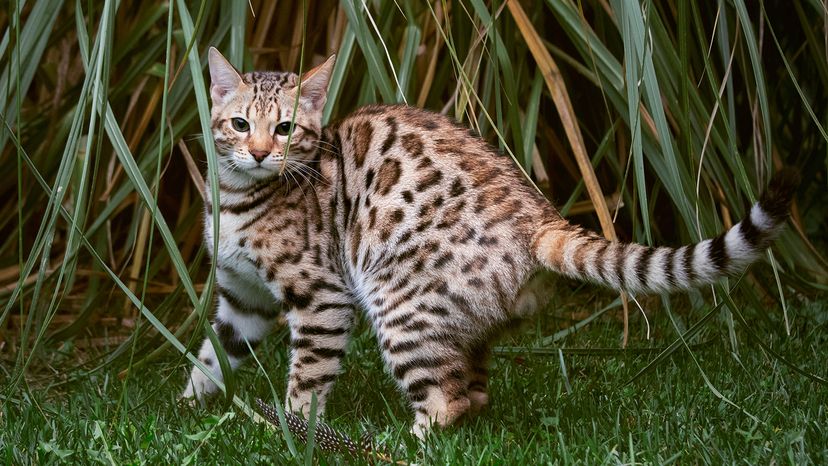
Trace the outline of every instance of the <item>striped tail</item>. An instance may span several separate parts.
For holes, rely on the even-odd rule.
[[[540,263],[552,270],[577,279],[588,280],[620,290],[645,293],[664,293],[713,283],[725,276],[740,272],[759,257],[783,229],[799,178],[795,170],[783,169],[773,179],[747,217],[727,231],[714,238],[678,248],[664,247],[648,247],[636,244],[611,242],[598,235],[565,222],[550,224],[535,237],[535,253]]]

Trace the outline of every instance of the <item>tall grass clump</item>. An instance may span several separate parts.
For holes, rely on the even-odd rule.
[[[828,270],[825,254],[828,151],[828,23],[824,4],[816,0],[791,2],[566,0],[344,1],[118,1],[10,0],[0,13],[0,167],[0,313],[0,372],[4,400],[22,399],[38,386],[56,390],[64,384],[114,366],[127,388],[142,366],[161,355],[193,360],[186,352],[210,330],[214,273],[201,242],[203,202],[203,176],[216,177],[216,159],[209,129],[209,104],[205,71],[207,46],[217,46],[240,69],[306,70],[335,52],[337,57],[325,115],[329,120],[371,102],[401,102],[440,111],[465,122],[509,157],[564,214],[613,238],[650,244],[682,244],[711,236],[737,222],[777,168],[793,165],[803,173],[790,226],[767,256],[768,266],[752,267],[742,279],[682,296],[642,302],[669,312],[677,333],[686,336],[674,303],[715,310],[735,352],[740,347],[734,331],[745,319],[765,322],[782,335],[792,331],[787,301],[806,299],[826,289]],[[770,312],[742,314],[741,305]]]

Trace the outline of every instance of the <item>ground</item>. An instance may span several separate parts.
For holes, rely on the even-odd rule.
[[[828,463],[828,388],[797,373],[766,352],[736,323],[734,330],[738,353],[733,353],[727,316],[720,310],[688,344],[628,383],[677,337],[672,323],[663,310],[650,315],[653,338],[647,342],[644,319],[633,319],[630,347],[650,349],[619,351],[620,320],[609,312],[579,331],[546,346],[565,351],[527,352],[514,347],[542,347],[544,338],[569,325],[575,309],[590,314],[612,300],[612,296],[583,291],[567,299],[502,343],[502,353],[495,358],[491,387],[492,406],[477,417],[430,438],[425,448],[407,433],[412,418],[389,376],[383,372],[370,330],[363,322],[350,350],[346,368],[329,402],[326,422],[356,438],[369,426],[379,441],[397,446],[395,458],[421,464],[548,464],[559,463],[620,464]],[[10,464],[49,463],[164,464],[295,463],[280,432],[252,423],[242,411],[219,400],[193,409],[175,402],[188,369],[170,358],[129,379],[126,397],[115,370],[99,371],[76,382],[32,387],[4,400],[0,417],[0,462]],[[784,357],[806,371],[826,379],[828,348],[828,301],[798,302],[791,305],[792,337],[785,336],[780,310],[773,310],[766,318],[751,319],[753,332]],[[271,389],[261,372],[266,371],[280,393],[286,373],[286,342],[272,337],[258,352],[263,368],[250,363],[238,376],[238,394],[251,404],[256,396],[272,400]],[[315,452],[316,464],[353,463],[348,455]],[[672,313],[679,325],[690,326],[706,313],[702,310]],[[758,311],[743,309],[745,316],[756,316]],[[298,445],[298,454],[304,457],[304,445]]]

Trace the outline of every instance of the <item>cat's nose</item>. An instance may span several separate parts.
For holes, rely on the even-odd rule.
[[[270,151],[264,150],[250,150],[249,152],[257,162],[261,163],[270,153]]]

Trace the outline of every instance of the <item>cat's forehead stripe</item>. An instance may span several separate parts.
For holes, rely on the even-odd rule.
[[[248,84],[261,84],[263,89],[269,91],[275,88],[280,88],[286,85],[294,73],[288,72],[250,72],[243,75],[244,82]]]
[[[253,97],[249,103],[246,113],[249,119],[251,116],[251,107],[255,108],[256,113],[263,114],[274,112],[278,115],[280,111],[277,97],[280,91],[287,85],[291,84],[292,78],[296,74],[288,72],[256,72],[247,73],[242,77],[245,83],[252,86],[253,92]]]

